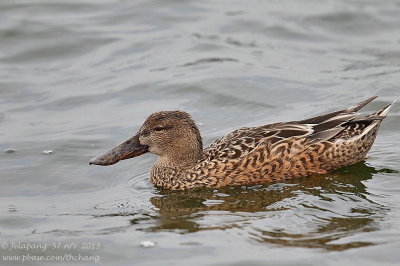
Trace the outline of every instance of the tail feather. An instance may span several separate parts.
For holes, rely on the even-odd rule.
[[[368,116],[358,116],[354,118],[347,122],[348,123],[367,122],[369,122],[378,120],[382,120],[386,118],[386,116],[370,115]]]
[[[386,118],[386,116],[396,101],[395,101],[381,109],[374,113],[365,117],[361,117],[358,119],[356,118],[350,122],[367,122],[371,121],[369,125],[365,128],[361,134],[354,136],[354,138],[360,138],[367,134],[373,130],[377,130],[379,127],[382,120]]]
[[[386,117],[386,116],[390,110],[394,105],[396,101],[396,100],[394,101],[390,104],[386,106],[380,110],[372,114],[371,116],[379,116]]]
[[[382,120],[386,118],[386,116],[390,110],[393,106],[396,101],[394,101],[394,102],[375,112],[369,115],[365,116],[357,116],[348,121],[348,123],[366,122],[371,121],[378,120]]]
[[[369,103],[378,97],[379,96],[375,96],[367,99],[349,108],[329,113],[318,116],[303,120],[297,121],[298,123],[305,124],[317,124],[330,121],[332,120],[336,120],[339,118],[352,118],[351,114],[355,113],[356,112]]]
[[[377,98],[378,98],[378,96],[375,96],[371,97],[359,103],[354,106],[351,107],[345,110],[348,112],[356,112],[358,111],[369,103]]]

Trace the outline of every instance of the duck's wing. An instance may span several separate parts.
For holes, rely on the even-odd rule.
[[[295,122],[289,122],[287,123],[280,123],[258,127],[247,127],[236,130],[216,140],[208,147],[204,151],[204,159],[210,161],[215,159],[219,160],[230,159],[238,159],[245,156],[253,151],[262,142],[272,144],[291,137],[304,137],[313,133],[312,128],[308,125],[302,125]]]
[[[357,116],[356,112],[377,97],[372,97],[352,107],[307,119],[298,121],[271,124],[258,127],[247,127],[236,130],[223,137],[219,138],[204,150],[204,159],[207,160],[232,160],[239,159],[247,155],[260,145],[268,145],[271,149],[279,142],[299,142],[297,140],[301,140],[302,145],[307,146],[318,142],[327,141],[335,141],[340,138],[345,139],[357,134],[368,126],[372,121],[381,120],[385,117],[378,112],[368,116]]]

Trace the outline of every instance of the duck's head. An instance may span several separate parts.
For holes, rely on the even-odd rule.
[[[127,159],[139,156],[148,152],[155,154],[159,156],[159,163],[167,165],[182,165],[194,162],[200,158],[202,151],[202,142],[200,133],[195,123],[189,114],[183,111],[162,111],[151,114],[142,125],[136,135],[108,151],[90,160],[89,164],[104,165],[111,165],[116,163],[121,160]]]

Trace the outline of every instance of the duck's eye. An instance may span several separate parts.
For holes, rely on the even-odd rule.
[[[158,126],[154,128],[154,131],[161,131],[165,129],[166,128],[160,127],[162,126]]]

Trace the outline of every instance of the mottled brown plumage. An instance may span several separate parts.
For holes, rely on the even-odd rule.
[[[210,146],[203,150],[202,140],[198,129],[190,115],[182,111],[165,111],[152,114],[144,123],[136,136],[126,142],[130,147],[131,152],[126,152],[126,147],[120,145],[106,153],[91,160],[91,164],[107,165],[115,163],[121,160],[137,156],[148,151],[159,156],[152,169],[150,181],[158,186],[175,190],[180,190],[198,187],[216,188],[231,185],[252,185],[317,174],[325,174],[344,166],[356,163],[362,160],[373,144],[380,124],[390,110],[391,104],[368,116],[358,116],[356,112],[377,97],[372,97],[350,108],[303,120],[252,127],[238,129],[214,141]],[[122,154],[118,155],[120,150],[125,150]]]

